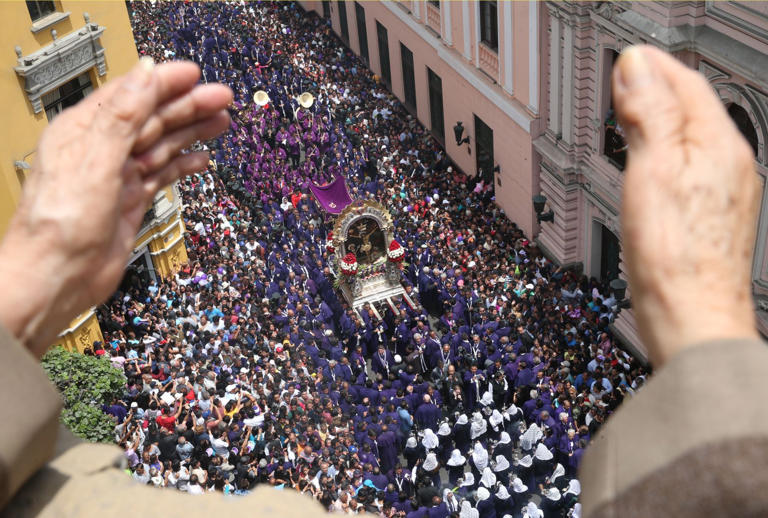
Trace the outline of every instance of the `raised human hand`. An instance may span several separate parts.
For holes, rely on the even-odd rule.
[[[195,141],[212,138],[227,128],[230,120],[226,108],[232,102],[232,92],[224,85],[197,85],[200,69],[192,63],[176,62],[155,67],[150,59],[144,58],[126,75],[111,81],[56,118],[41,136],[35,160],[16,213],[0,246],[0,281],[5,289],[0,301],[0,321],[36,355],[41,356],[57,335],[75,315],[102,301],[114,290],[122,275],[144,214],[159,189],[181,177],[206,168],[207,153],[180,153]]]
[[[679,351],[696,344],[716,339],[757,337],[750,282],[757,210],[759,202],[759,181],[755,170],[753,152],[704,78],[664,52],[648,46],[625,49],[617,62],[613,76],[614,103],[629,143],[629,156],[624,185],[622,212],[623,244],[634,309],[641,337],[648,349],[651,362],[658,368]]]

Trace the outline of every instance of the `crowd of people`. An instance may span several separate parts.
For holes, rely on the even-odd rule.
[[[189,261],[174,278],[125,286],[99,312],[106,342],[93,350],[124,370],[129,382],[123,399],[106,408],[116,419],[115,439],[123,448],[135,481],[200,494],[211,490],[243,495],[260,482],[308,494],[333,511],[414,518],[479,518],[580,516],[578,469],[583,450],[609,414],[643,385],[647,371],[617,345],[608,330],[617,306],[606,285],[550,263],[493,202],[492,192],[457,170],[434,139],[352,52],[341,44],[326,21],[292,3],[133,3],[129,6],[139,53],[159,60],[190,59],[202,65],[204,82],[224,82],[235,90],[232,131],[206,145],[212,150],[209,170],[180,182]],[[313,201],[309,185],[327,183],[342,175],[353,198],[384,202],[394,217],[396,238],[407,251],[402,281],[420,305],[400,304],[396,311],[352,310],[336,291],[326,239],[334,220]],[[300,107],[296,98],[305,90],[316,97],[311,108]],[[270,103],[257,106],[252,95],[266,90]]]

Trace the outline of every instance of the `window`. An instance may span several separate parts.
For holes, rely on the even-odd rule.
[[[479,6],[480,10],[480,39],[485,45],[494,50],[498,50],[498,28],[497,5],[497,1],[481,1]]]
[[[484,181],[485,185],[493,185],[494,154],[493,137],[493,130],[481,119],[476,115],[474,115],[476,158],[476,165],[478,177]]]
[[[357,2],[355,2],[355,7],[357,27],[360,50],[360,56],[367,65],[369,62],[369,55],[365,14],[364,8]]]
[[[440,1],[438,0],[428,0],[428,3],[434,6],[439,9],[440,7]]]
[[[378,46],[381,71],[381,76],[383,80],[387,85],[391,85],[391,74],[388,43],[388,34],[387,30],[380,22],[376,21]]]
[[[430,110],[431,129],[434,135],[443,143],[445,138],[444,129],[444,119],[443,104],[442,83],[441,78],[429,68],[427,68],[428,76],[428,83]]]
[[[74,105],[81,100],[93,90],[89,75],[90,74],[86,73],[62,85],[56,89],[42,96],[44,107],[48,120],[51,121],[60,113],[65,109]]]
[[[619,53],[612,49],[607,49],[606,58],[606,66],[603,76],[603,82],[606,90],[603,95],[605,100],[608,104],[608,109],[604,121],[604,138],[603,142],[604,154],[610,163],[615,167],[621,171],[625,170],[627,154],[627,146],[624,137],[624,132],[617,120],[614,112],[612,96],[610,90],[611,72]]]
[[[757,132],[746,110],[737,104],[733,103],[727,107],[727,112],[751,147],[755,156],[757,156],[759,139]]]
[[[25,1],[32,21],[34,22],[56,11],[54,1]]]
[[[339,10],[339,14],[341,30],[341,35],[344,42],[349,43],[349,34],[347,14],[346,7],[346,3],[342,0],[337,0],[337,6]]]
[[[416,113],[416,98],[414,73],[413,54],[406,46],[400,43],[401,56],[403,80],[404,96],[405,104],[412,112]]]

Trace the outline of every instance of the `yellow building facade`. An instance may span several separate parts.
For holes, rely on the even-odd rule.
[[[34,163],[37,142],[42,132],[56,115],[111,79],[127,72],[136,62],[138,58],[128,12],[124,2],[58,0],[54,1],[0,1],[0,95],[3,100],[3,123],[0,127],[0,237],[4,234],[18,202],[24,181]],[[180,214],[180,195],[174,186],[159,192],[145,218],[137,238],[134,252],[127,266],[131,270],[155,279],[172,275],[187,259],[183,236],[184,230]],[[93,309],[76,318],[60,336],[60,344],[71,350],[82,350],[103,337]]]

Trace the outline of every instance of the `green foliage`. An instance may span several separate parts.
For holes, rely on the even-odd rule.
[[[57,386],[64,400],[64,409],[62,413],[62,421],[77,436],[95,442],[110,442],[115,423],[110,416],[102,412],[101,405],[111,403],[113,398],[121,396],[127,382],[122,370],[112,367],[108,360],[67,351],[62,348],[53,348],[42,358],[42,365],[52,382]]]

